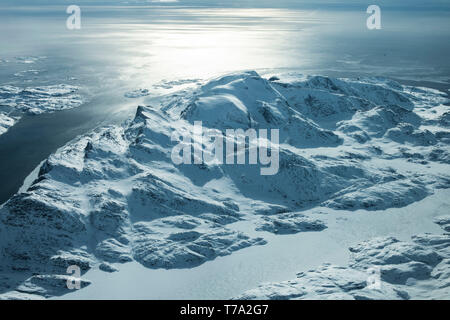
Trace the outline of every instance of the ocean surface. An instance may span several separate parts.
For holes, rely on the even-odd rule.
[[[34,116],[26,115],[6,133],[0,136],[0,204],[11,197],[21,186],[26,176],[50,154],[74,138],[99,126],[122,122],[132,117],[141,99],[126,99],[123,94],[138,89],[149,89],[150,94],[156,97],[158,93],[155,86],[170,87],[185,80],[194,81],[238,70],[255,70],[263,74],[290,70],[307,74],[318,74],[347,77],[382,76],[434,87],[448,92],[450,77],[450,25],[449,12],[382,10],[382,30],[368,30],[366,26],[367,13],[363,7],[359,10],[337,10],[239,9],[192,7],[104,7],[82,6],[82,30],[67,30],[66,25],[66,8],[62,6],[38,7],[0,7],[0,86],[11,85],[24,88],[60,84],[71,84],[79,87],[85,103],[79,108]]]

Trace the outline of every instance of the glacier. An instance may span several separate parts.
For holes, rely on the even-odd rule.
[[[267,245],[265,234],[270,233],[279,236],[307,232],[320,233],[328,227],[324,218],[307,216],[310,208],[342,210],[353,216],[362,210],[375,213],[392,208],[404,208],[450,187],[449,152],[450,135],[448,97],[437,90],[402,85],[392,80],[380,78],[343,79],[287,73],[265,78],[252,70],[218,77],[161,97],[158,104],[139,106],[133,119],[123,124],[100,128],[79,137],[54,153],[40,167],[37,179],[23,192],[16,194],[0,208],[0,299],[29,299],[48,298],[67,294],[67,266],[78,265],[84,274],[93,269],[119,273],[121,264],[134,261],[147,268],[164,270],[193,268],[249,247]],[[242,294],[237,298],[256,299],[319,298],[360,299],[448,297],[449,264],[448,217],[443,216],[436,220],[446,233],[416,235],[410,243],[390,237],[366,239],[350,249],[352,255],[347,267],[325,264],[298,276],[296,280],[265,285]],[[174,132],[180,135],[189,132],[196,121],[201,121],[205,127],[222,131],[229,129],[280,129],[280,169],[276,176],[262,176],[256,165],[228,165],[215,163],[175,166],[171,160],[171,151],[175,143],[171,139]],[[367,289],[367,269],[379,266],[382,280],[381,289]],[[63,101],[51,94],[51,108],[78,102],[64,90]],[[238,221],[250,221],[252,233],[234,228]],[[40,101],[39,97],[28,101],[29,110],[34,110],[35,100]],[[16,99],[15,88],[2,88]],[[141,90],[136,90],[128,97],[140,96]],[[202,143],[194,139],[191,143],[201,147]],[[91,282],[83,279],[82,288]]]

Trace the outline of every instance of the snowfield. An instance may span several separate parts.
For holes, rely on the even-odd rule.
[[[378,214],[396,208],[407,208],[438,193],[448,199],[450,183],[450,112],[446,95],[433,89],[409,87],[387,79],[334,79],[329,77],[282,74],[267,80],[255,72],[241,72],[220,77],[163,97],[159,105],[139,106],[134,119],[120,126],[109,126],[79,137],[49,157],[41,167],[37,178],[26,192],[16,194],[0,210],[0,299],[34,299],[60,296],[71,292],[66,288],[67,266],[78,265],[84,276],[90,269],[121,273],[121,265],[129,262],[138,263],[149,269],[191,269],[251,248],[270,245],[270,239],[309,232],[318,234],[355,224],[350,222],[363,212]],[[352,244],[348,266],[325,264],[299,274],[295,280],[266,284],[238,295],[237,299],[369,299],[450,298],[450,218],[443,215],[433,221],[443,229],[443,233],[416,235],[409,241],[380,236],[374,228],[373,237]],[[228,129],[280,129],[278,175],[262,176],[258,165],[227,165],[219,163],[175,166],[170,154],[177,142],[171,139],[175,131],[179,137],[190,131],[196,121],[202,121],[204,127],[224,131]],[[45,101],[54,109],[77,102],[74,92],[59,88],[61,94],[47,92]],[[346,211],[345,221],[336,226],[320,214],[311,214],[311,209],[329,216],[338,211]],[[2,88],[1,99],[18,104],[18,94],[14,88]],[[448,211],[448,204],[442,202],[422,214],[431,220],[436,211]],[[34,110],[43,98],[34,95],[25,100],[29,110]],[[282,249],[289,251],[309,243],[289,244]],[[130,98],[148,94],[140,89],[129,94]],[[415,230],[421,230],[420,220],[411,220]],[[395,220],[395,212],[386,217],[386,225]],[[82,287],[97,284],[83,279]],[[379,274],[374,286],[368,279]],[[202,142],[194,139],[192,144],[202,147]],[[421,216],[414,212],[411,219]],[[245,222],[245,228],[236,227]]]
[[[351,253],[350,265],[346,267],[325,264],[313,270],[299,273],[295,280],[266,284],[251,290],[236,298],[241,300],[292,299],[354,299],[358,300],[379,299],[450,299],[450,233],[441,235],[425,234],[412,237],[413,242],[402,242],[392,237],[376,238],[363,242],[349,249]],[[450,219],[450,215],[439,219],[443,227],[448,230]]]

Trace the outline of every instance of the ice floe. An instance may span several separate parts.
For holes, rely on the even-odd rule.
[[[131,91],[124,94],[125,97],[128,98],[132,99],[137,98],[144,97],[150,95],[150,91],[147,89],[136,89],[138,90]]]

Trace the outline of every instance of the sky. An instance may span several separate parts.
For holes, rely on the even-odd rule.
[[[450,8],[450,0],[0,0],[0,4],[5,5],[38,5],[45,4],[49,5],[62,4],[128,4],[139,4],[190,5],[213,6],[226,6],[249,7],[285,7],[320,6],[351,6],[356,7],[374,4],[387,7],[400,7],[409,8],[416,7]]]

